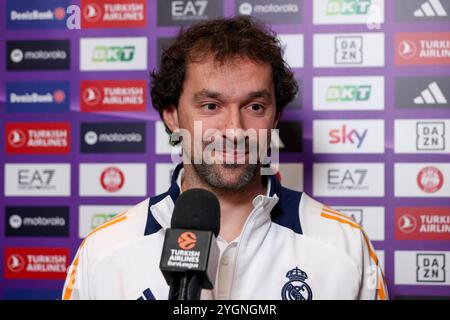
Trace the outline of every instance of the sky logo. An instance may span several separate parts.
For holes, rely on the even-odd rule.
[[[368,133],[368,129],[360,131],[356,130],[358,129],[349,130],[345,123],[341,128],[335,129],[329,131],[329,139],[330,137],[329,144],[350,144],[355,145],[359,149],[362,145]]]

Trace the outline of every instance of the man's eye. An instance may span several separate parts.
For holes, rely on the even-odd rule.
[[[202,106],[203,108],[204,109],[208,111],[213,111],[217,109],[217,105],[213,103],[208,103],[210,104],[206,104]]]
[[[261,111],[263,110],[263,106],[259,104],[252,104],[248,107],[253,111]]]

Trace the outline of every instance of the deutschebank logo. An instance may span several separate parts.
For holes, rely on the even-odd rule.
[[[5,262],[4,268],[5,272],[4,277],[7,279],[47,279],[62,280],[66,278],[66,273],[69,263],[69,249],[65,248],[17,248],[7,247],[4,252]]]
[[[69,111],[70,105],[70,83],[67,81],[39,81],[34,82],[6,82],[6,108],[7,112],[33,112],[37,113],[42,112],[60,112]]]
[[[146,149],[146,122],[106,122],[104,123],[81,123],[80,138],[81,144],[80,148],[82,153],[144,153]]]
[[[344,33],[342,34],[315,34],[313,40],[313,48],[314,52],[313,59],[313,64],[315,68],[330,67],[381,67],[385,65],[384,54],[384,49],[385,41],[383,33],[362,33],[356,34]]]
[[[425,109],[446,108],[450,108],[450,77],[439,77],[441,76],[431,77],[398,77],[395,81],[395,99],[397,108],[418,108]]]
[[[223,0],[157,0],[157,22],[158,26],[187,25],[197,22],[215,18],[223,16]]]
[[[66,0],[27,1],[7,0],[6,7],[6,14],[7,18],[6,23],[8,29],[64,29],[66,26],[66,8],[70,5],[70,1]]]
[[[120,70],[147,70],[147,37],[135,37],[121,38],[117,37],[115,38],[80,38],[80,71],[97,71]]]
[[[395,61],[397,65],[450,65],[450,32],[431,32],[429,33],[397,33],[395,37],[396,48],[395,55]]]
[[[6,41],[7,67],[7,71],[44,70],[70,70],[70,40],[21,40],[19,41]]]
[[[273,24],[301,24],[303,19],[303,0],[284,0],[280,1],[268,0],[238,0],[235,5],[236,15],[249,15]]]
[[[45,123],[30,122],[25,122],[23,123],[6,123],[6,152],[10,154],[65,154],[70,152],[70,123],[44,122]]]
[[[145,111],[146,109],[147,85],[145,80],[85,80],[80,82],[80,111],[91,112],[127,111]]]
[[[446,21],[450,20],[450,0],[396,0],[396,20],[403,22],[419,22]]]
[[[366,24],[372,29],[381,25],[384,21],[384,0],[313,0],[313,20],[314,24]]]
[[[147,0],[129,0],[125,1],[103,0],[81,0],[81,13],[81,28],[134,28],[145,27],[147,23]]]
[[[372,77],[359,77],[317,77],[313,78],[313,110],[384,110],[384,77],[380,76]]]

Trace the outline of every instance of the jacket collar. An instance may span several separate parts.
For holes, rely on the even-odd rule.
[[[178,183],[180,173],[183,168],[183,164],[178,164],[173,173],[171,180],[171,184],[168,191],[158,196],[152,197],[149,202],[149,209],[146,227],[145,230],[145,235],[148,235],[158,231],[161,228],[165,229],[170,228],[170,224],[175,202],[180,194],[181,187]],[[272,175],[268,177],[268,190],[266,195],[258,195],[253,199],[254,213],[259,216],[259,223],[270,221],[270,213],[277,203],[279,198],[276,191],[281,192],[281,187],[276,176]],[[263,215],[262,221],[261,219],[261,215]]]

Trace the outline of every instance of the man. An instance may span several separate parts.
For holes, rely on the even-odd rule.
[[[215,288],[202,291],[201,299],[286,299],[290,300],[329,299],[387,299],[387,294],[383,274],[372,246],[363,230],[353,220],[317,202],[304,193],[296,192],[282,187],[276,176],[263,174],[264,157],[252,162],[249,146],[256,141],[258,145],[268,145],[270,141],[270,130],[275,128],[283,109],[297,93],[297,86],[292,73],[283,60],[279,43],[272,32],[248,17],[237,17],[228,19],[218,19],[195,25],[181,32],[174,43],[163,54],[159,71],[152,73],[152,101],[162,118],[169,133],[182,132],[183,163],[175,169],[170,188],[166,193],[146,200],[98,228],[84,240],[69,271],[63,295],[63,299],[167,299],[169,288],[159,268],[160,258],[165,232],[169,227],[175,200],[180,193],[191,188],[204,188],[214,193],[219,200],[221,211],[221,225],[218,243],[221,252]],[[206,152],[212,136],[226,147]],[[241,133],[252,130],[260,134],[250,137]],[[195,136],[200,127],[202,140],[188,138]],[[269,142],[260,144],[267,137]]]

